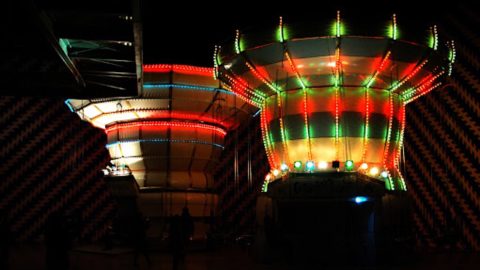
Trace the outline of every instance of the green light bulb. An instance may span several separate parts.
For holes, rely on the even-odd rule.
[[[354,168],[354,162],[352,160],[348,160],[345,162],[345,166],[346,170],[350,171],[351,170]]]
[[[300,169],[302,165],[302,162],[300,161],[296,161],[294,162],[294,166],[296,169]]]

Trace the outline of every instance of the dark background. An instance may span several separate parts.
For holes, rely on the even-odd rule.
[[[421,247],[436,248],[442,245],[447,228],[454,227],[458,249],[480,250],[480,97],[480,59],[479,12],[472,5],[453,2],[422,3],[411,1],[399,1],[367,2],[358,4],[293,1],[289,3],[231,2],[170,2],[149,0],[143,1],[144,63],[175,63],[211,66],[213,45],[231,42],[236,28],[247,31],[263,27],[275,27],[278,23],[278,16],[283,15],[287,24],[303,21],[318,24],[320,36],[325,34],[338,9],[342,10],[342,16],[350,34],[374,33],[381,35],[394,10],[397,14],[402,38],[425,40],[427,27],[433,23],[440,24],[440,42],[453,38],[457,45],[457,61],[452,78],[447,81],[447,86],[419,99],[407,107],[407,124],[405,143],[406,162],[404,169],[408,190],[413,202],[412,209],[416,243]],[[82,237],[89,240],[101,238],[114,212],[115,206],[98,171],[109,160],[104,146],[106,139],[103,131],[93,128],[70,112],[63,102],[72,92],[48,92],[49,88],[63,89],[54,78],[39,91],[32,82],[32,88],[17,88],[13,85],[3,83],[4,77],[0,77],[0,125],[0,206],[8,211],[18,241],[38,239],[42,232],[46,216],[56,209],[64,207],[79,214],[83,222]],[[223,160],[217,169],[217,189],[220,195],[220,221],[230,233],[239,234],[251,230],[255,224],[254,213],[255,198],[268,167],[259,135],[258,118],[253,120],[228,137]],[[24,53],[36,46],[34,30],[22,30],[22,36],[32,39],[16,39],[21,24],[28,22],[28,14],[19,11],[12,1],[2,2],[5,12],[2,23],[0,74],[12,70],[20,72],[19,80],[32,81],[27,72],[38,63],[44,63],[37,59],[44,51],[40,50],[22,59]],[[76,1],[35,1],[43,10],[73,9],[77,11],[120,12],[131,10],[129,1]],[[249,152],[255,172],[251,177],[245,175],[248,159]],[[236,157],[241,174],[235,175],[234,165]],[[20,51],[10,51],[12,43]]]
[[[166,3],[163,1],[148,0],[142,1],[144,26],[144,49],[145,63],[180,63],[200,65],[212,65],[213,46],[232,42],[235,35],[235,30],[250,31],[254,29],[271,28],[278,25],[279,16],[283,16],[285,24],[305,22],[318,25],[318,35],[329,35],[329,27],[336,17],[336,13],[339,9],[349,34],[359,35],[361,34],[384,35],[386,26],[393,13],[397,14],[398,23],[402,36],[425,41],[428,26],[439,22],[446,13],[453,5],[415,1],[336,1],[307,1],[303,0],[286,2],[274,1],[195,1],[191,3],[180,1]],[[460,2],[455,1],[455,7]]]

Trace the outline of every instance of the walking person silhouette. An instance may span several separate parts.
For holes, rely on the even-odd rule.
[[[145,258],[149,267],[150,267],[152,263],[150,257],[148,253],[148,244],[146,232],[148,228],[149,224],[149,220],[141,215],[141,213],[138,213],[133,222],[133,236],[134,258],[134,266],[138,268],[138,259],[141,253]]]

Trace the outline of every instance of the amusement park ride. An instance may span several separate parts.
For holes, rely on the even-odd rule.
[[[314,258],[348,254],[367,260],[374,260],[376,252],[392,244],[393,239],[407,238],[406,232],[392,232],[403,225],[391,221],[402,212],[393,206],[404,200],[407,187],[399,169],[405,125],[405,105],[441,86],[442,79],[451,73],[455,54],[453,40],[440,47],[436,26],[431,27],[428,45],[418,44],[400,39],[395,14],[391,19],[386,36],[362,36],[346,35],[339,11],[328,36],[319,36],[304,29],[289,27],[280,20],[274,40],[265,41],[267,35],[242,33],[237,31],[233,46],[215,50],[215,73],[228,89],[261,110],[260,119],[264,144],[271,171],[265,178],[262,195],[257,201],[257,221],[266,235],[258,234],[257,241],[264,256],[270,245],[276,248],[283,242],[286,250]]]
[[[197,218],[196,231],[198,237],[202,237],[207,229],[204,221],[214,214],[218,200],[213,188],[213,171],[220,157],[227,131],[236,127],[258,109],[236,97],[234,93],[220,88],[220,82],[213,77],[213,68],[207,68],[179,65],[165,65],[147,65],[143,66],[144,78],[143,90],[138,96],[107,98],[87,100],[70,99],[66,101],[67,105],[83,119],[106,131],[108,143],[106,146],[112,159],[112,166],[106,171],[107,177],[112,180],[121,176],[125,177],[131,174],[138,185],[140,193],[138,202],[143,214],[158,220],[181,213],[182,208],[187,205],[192,215]],[[109,181],[111,186],[115,185],[115,181]],[[132,190],[131,195],[135,196],[136,192]]]
[[[120,97],[89,100],[69,99],[65,103],[83,119],[106,131],[108,139],[107,147],[114,165],[132,174],[140,188],[139,205],[151,216],[165,217],[177,213],[187,200],[195,217],[207,217],[215,210],[217,199],[212,189],[213,181],[212,170],[218,160],[225,134],[260,109],[260,120],[264,145],[271,171],[266,177],[257,205],[257,222],[260,226],[257,241],[262,251],[270,250],[274,242],[294,252],[307,248],[327,254],[349,252],[357,256],[371,258],[387,240],[383,237],[391,227],[394,201],[403,199],[407,187],[399,169],[405,125],[405,105],[441,86],[443,78],[450,74],[455,57],[454,41],[440,43],[436,26],[432,26],[427,44],[420,44],[400,39],[395,15],[391,18],[386,36],[362,36],[348,35],[338,12],[329,34],[323,37],[302,28],[291,28],[281,20],[275,32],[266,35],[237,32],[233,45],[215,48],[213,69],[178,65],[147,65],[143,67],[144,83],[137,96]]]

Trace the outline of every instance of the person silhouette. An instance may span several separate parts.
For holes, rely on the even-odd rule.
[[[149,219],[142,216],[141,213],[137,213],[137,214],[133,221],[133,236],[134,258],[134,264],[137,268],[138,264],[138,260],[140,253],[144,256],[147,262],[148,266],[151,266],[151,261],[150,257],[148,253],[148,244],[146,232],[148,228],[149,224]]]
[[[189,212],[189,210],[187,206],[185,206],[182,210],[182,217],[181,215],[183,230],[184,234],[184,238],[185,246],[187,246],[189,241],[193,239],[194,229],[194,224],[193,219]]]

